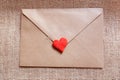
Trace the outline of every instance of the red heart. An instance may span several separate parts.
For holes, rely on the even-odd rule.
[[[52,46],[62,53],[64,50],[67,44],[67,39],[65,38],[60,38],[60,40],[55,40],[53,41],[53,45]]]

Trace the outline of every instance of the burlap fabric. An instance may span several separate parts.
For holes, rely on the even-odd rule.
[[[120,78],[120,0],[0,0],[0,80],[119,80]],[[103,69],[89,69],[69,68],[20,68],[19,65],[19,50],[20,30],[20,13],[22,8],[79,8],[86,8],[90,7],[91,8],[96,7],[94,8],[99,7],[104,9],[104,20],[105,24],[104,37],[104,49],[105,65]]]

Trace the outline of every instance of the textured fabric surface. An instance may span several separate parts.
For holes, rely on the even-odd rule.
[[[0,0],[0,80],[119,80],[120,78],[120,0]],[[20,68],[19,65],[19,50],[20,30],[20,13],[22,8],[74,8],[73,7],[78,8],[76,7],[82,8],[86,8],[90,7],[91,8],[95,7],[99,7],[104,9],[104,20],[105,24],[104,37],[104,49],[105,65],[103,69],[89,69],[69,68]]]

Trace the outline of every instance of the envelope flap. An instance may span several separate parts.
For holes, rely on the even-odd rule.
[[[23,9],[22,12],[25,16],[29,19],[41,30],[42,30],[43,33],[49,37],[49,39],[53,40],[58,39],[62,37],[68,38],[67,39],[69,43],[75,36],[76,36],[85,28],[93,21],[102,13],[102,9],[98,8],[75,8],[73,9]]]

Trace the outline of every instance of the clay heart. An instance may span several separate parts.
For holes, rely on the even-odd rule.
[[[60,40],[55,40],[53,41],[53,45],[52,46],[56,49],[62,53],[64,50],[67,44],[68,43],[66,38],[60,38]]]

